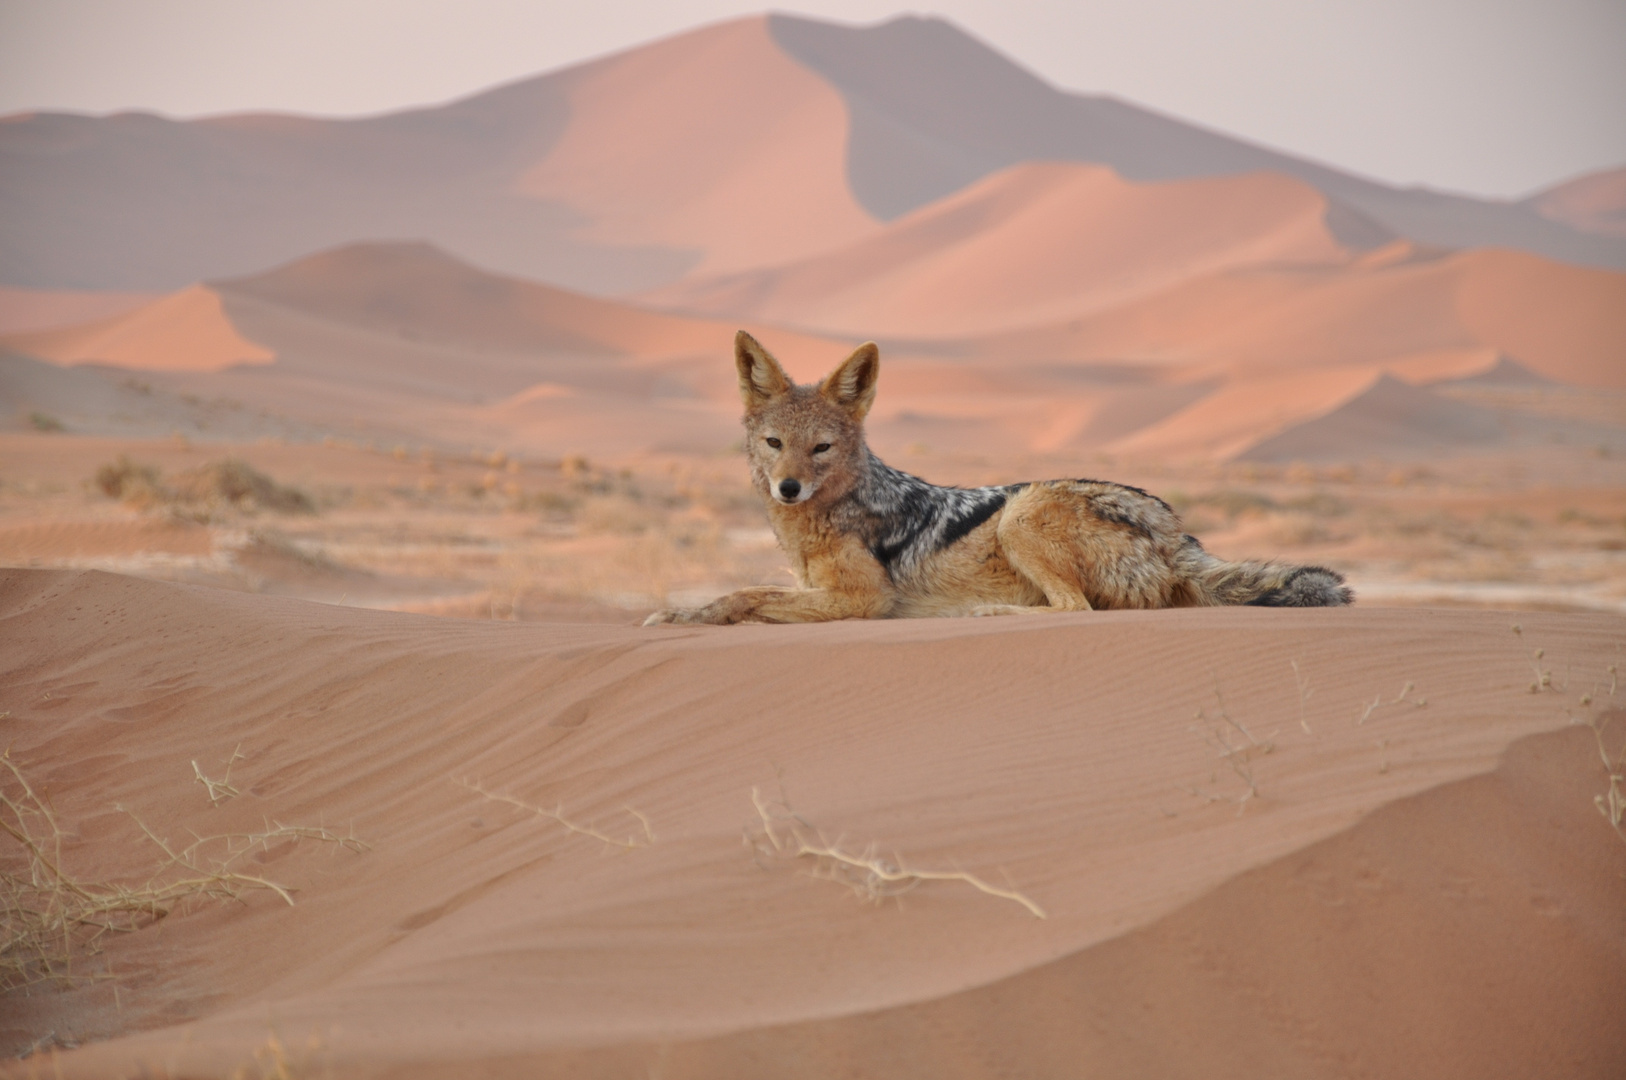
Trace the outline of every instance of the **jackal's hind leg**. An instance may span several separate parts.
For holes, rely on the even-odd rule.
[[[974,614],[1012,614],[1024,611],[1081,611],[1094,609],[1086,593],[1077,535],[1080,531],[1079,505],[1042,488],[1030,488],[1012,500],[1001,520],[998,531],[1000,548],[1013,569],[1028,579],[1044,594],[1048,607],[995,610],[1009,605],[988,605]]]

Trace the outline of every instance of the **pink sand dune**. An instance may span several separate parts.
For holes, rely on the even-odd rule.
[[[1541,375],[1577,386],[1626,387],[1621,343],[1626,341],[1626,274],[1574,267],[1515,252],[1486,250],[1340,269],[1247,269],[1207,276],[1089,318],[992,338],[977,347],[983,357],[1042,355],[1060,361],[1117,360],[1164,368],[1256,376],[1346,365],[1397,364],[1398,371],[1424,354],[1438,356],[1441,374],[1466,373],[1474,353],[1489,367],[1496,353],[1506,353]]]
[[[850,193],[844,167],[849,111],[839,92],[786,55],[772,39],[765,16],[731,22],[665,40],[576,71],[568,89],[570,121],[551,152],[514,182],[513,191],[531,197],[559,201],[586,218],[580,235],[600,244],[658,246],[695,253],[695,272],[714,273],[795,259],[857,240],[878,227]]]
[[[735,277],[701,278],[656,291],[649,298],[672,307],[737,315],[862,335],[946,338],[1083,315],[1221,268],[1262,264],[1337,264],[1346,255],[1325,229],[1325,198],[1298,180],[1265,174],[1148,184],[1130,184],[1103,167],[1058,163],[1032,163],[1013,167],[888,225],[885,230],[827,255]]]
[[[207,372],[245,364],[269,364],[276,356],[272,350],[243,336],[224,311],[217,291],[199,284],[123,314],[111,316],[86,325],[10,336],[0,342],[17,352],[63,364],[90,363],[141,370]]]

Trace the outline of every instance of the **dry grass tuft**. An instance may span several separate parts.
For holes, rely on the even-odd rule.
[[[1018,903],[1039,919],[1047,918],[1044,910],[1018,890],[996,887],[967,872],[912,869],[904,867],[896,854],[890,859],[880,856],[875,843],[856,853],[842,850],[839,839],[833,844],[783,800],[773,806],[765,802],[757,788],[751,788],[751,798],[759,818],[758,833],[747,827],[743,842],[761,866],[763,856],[812,860],[811,876],[840,883],[865,902],[877,904],[900,896],[930,881],[961,881],[988,895]]]
[[[1600,757],[1609,779],[1609,786],[1606,792],[1594,797],[1594,803],[1599,811],[1622,839],[1626,841],[1626,739],[1622,739],[1620,747],[1612,754],[1606,742],[1605,730],[1609,725],[1610,718],[1606,716],[1592,721],[1590,725],[1596,737]]]
[[[75,969],[75,964],[96,953],[105,934],[134,932],[193,902],[239,900],[250,891],[271,891],[291,906],[294,902],[289,887],[233,868],[236,861],[255,851],[269,852],[277,844],[312,840],[360,851],[368,847],[352,833],[341,835],[322,827],[290,826],[269,820],[261,832],[197,837],[183,847],[169,842],[120,805],[160,854],[156,869],[139,881],[85,882],[65,869],[63,858],[63,832],[47,800],[35,790],[8,751],[0,756],[0,829],[18,845],[0,863],[0,992],[46,982],[67,982],[100,976]]]
[[[322,1041],[314,1034],[299,1053],[292,1052],[274,1030],[261,1045],[255,1048],[249,1060],[228,1074],[230,1080],[295,1080],[310,1075],[313,1061],[324,1049]]]
[[[1414,708],[1427,708],[1428,702],[1426,698],[1408,698],[1415,688],[1415,683],[1408,681],[1393,699],[1385,700],[1379,695],[1374,697],[1373,701],[1366,706],[1362,714],[1356,721],[1357,726],[1363,725],[1375,712],[1383,708],[1401,705],[1408,705]]]
[[[1622,737],[1618,749],[1612,752],[1609,747],[1606,733],[1613,721],[1621,716],[1620,712],[1609,711],[1594,714],[1590,719],[1583,721],[1594,732],[1601,761],[1608,776],[1609,786],[1605,792],[1594,797],[1595,807],[1622,839],[1626,841],[1626,737]],[[1619,689],[1619,664],[1610,664],[1606,672],[1609,677],[1608,698],[1614,699]],[[1603,692],[1600,681],[1590,693],[1581,694],[1579,704],[1584,708],[1592,707],[1595,697]]]
[[[1230,716],[1217,680],[1215,684],[1216,710],[1211,718],[1204,707],[1197,708],[1195,719],[1201,723],[1216,720],[1220,722],[1203,734],[1204,741],[1215,750],[1218,756],[1245,785],[1246,790],[1233,800],[1195,788],[1186,788],[1186,792],[1210,802],[1236,801],[1239,816],[1250,801],[1261,797],[1254,773],[1254,761],[1276,750],[1274,738],[1260,740],[1242,723]],[[1307,685],[1300,682],[1301,710]],[[1217,783],[1217,773],[1210,776],[1210,783]],[[1301,721],[1308,733],[1308,725],[1301,717]]]
[[[648,818],[630,806],[623,806],[624,811],[638,822],[641,834],[630,834],[624,838],[618,838],[602,831],[590,824],[584,825],[566,818],[561,804],[550,810],[527,803],[512,796],[490,791],[478,781],[471,782],[466,779],[453,778],[453,782],[491,801],[503,803],[528,812],[536,816],[556,823],[571,833],[595,839],[611,847],[626,851],[648,846],[654,843],[656,838]]]

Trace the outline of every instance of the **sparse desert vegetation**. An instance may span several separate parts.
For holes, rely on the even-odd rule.
[[[338,833],[321,826],[292,826],[268,820],[259,831],[169,839],[122,805],[113,808],[128,819],[129,849],[139,854],[123,873],[105,878],[73,872],[74,848],[46,793],[38,789],[9,750],[0,754],[0,828],[10,840],[0,848],[0,996],[40,984],[56,985],[114,977],[110,971],[94,962],[108,935],[133,933],[176,913],[204,903],[239,901],[252,892],[267,891],[291,906],[294,902],[291,887],[247,870],[246,858],[310,841],[360,851],[367,847],[353,832]],[[227,784],[206,779],[194,761],[193,767],[212,804],[238,793]]]
[[[0,435],[0,566],[88,566],[350,603],[510,621],[550,617],[562,611],[616,622],[664,604],[700,602],[742,585],[792,581],[737,454],[639,456],[616,462],[453,451],[424,444],[384,448],[345,443],[237,446],[230,451],[170,440],[141,443]],[[1385,464],[1305,467],[1239,464],[1180,467],[1129,460],[963,456],[918,449],[892,455],[898,465],[937,481],[977,484],[1051,475],[1107,475],[1163,495],[1211,550],[1232,557],[1262,556],[1329,565],[1348,575],[1361,603],[1432,603],[1609,610],[1626,610],[1626,486],[1616,481],[1625,464],[1566,451],[1575,479],[1553,487],[1543,471],[1500,459],[1449,461],[1401,470]]]

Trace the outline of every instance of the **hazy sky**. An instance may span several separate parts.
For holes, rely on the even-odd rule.
[[[1626,0],[945,0],[911,9],[883,0],[803,0],[781,10],[850,22],[875,22],[906,10],[945,16],[1062,88],[1116,95],[1208,126],[1387,181],[1512,197],[1584,171],[1626,163]],[[720,0],[0,0],[0,113],[39,109],[103,112],[139,108],[181,117],[253,109],[345,116],[438,102],[712,21],[761,10],[755,3]]]

